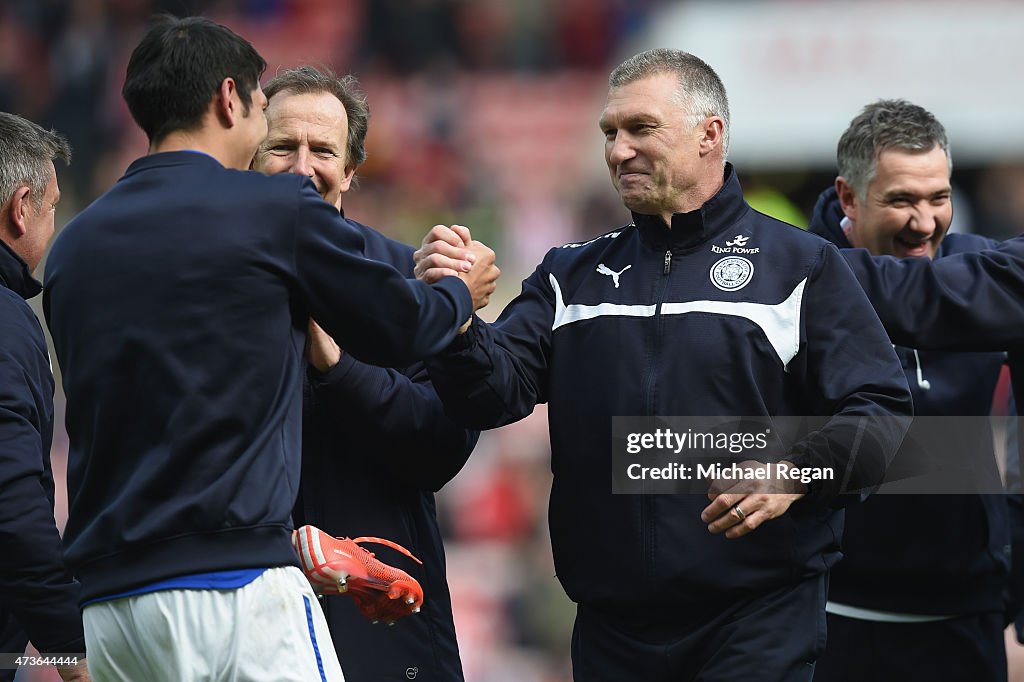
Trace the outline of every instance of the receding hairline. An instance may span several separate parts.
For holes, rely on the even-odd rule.
[[[299,88],[283,88],[275,92],[268,100],[267,113],[277,103],[280,107],[280,103],[289,98],[300,97],[314,97],[312,98],[325,97],[337,103],[348,119],[348,111],[343,100],[334,93],[327,89],[313,90],[307,90]]]

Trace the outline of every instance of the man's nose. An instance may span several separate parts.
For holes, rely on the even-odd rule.
[[[314,173],[311,156],[308,148],[301,146],[296,149],[290,171],[292,173],[308,177],[313,177]]]
[[[939,211],[928,202],[922,202],[916,206],[913,216],[909,223],[910,230],[925,237],[930,236],[938,231],[941,227]]]
[[[628,135],[620,131],[614,139],[608,142],[608,160],[611,165],[618,165],[635,156],[635,150]]]

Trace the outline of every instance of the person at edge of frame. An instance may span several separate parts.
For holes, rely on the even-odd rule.
[[[71,149],[65,137],[12,113],[0,112],[0,355],[0,525],[3,529],[0,576],[0,653],[23,654],[30,639],[45,661],[47,654],[84,655],[86,649],[78,603],[80,587],[65,567],[61,540],[54,516],[55,490],[50,457],[54,415],[53,403],[54,383],[46,342],[38,318],[25,301],[37,295],[43,288],[33,277],[53,236],[55,213],[60,193],[54,161],[57,157],[70,164]],[[64,682],[90,680],[85,659],[56,667]],[[0,681],[13,681],[16,669],[0,669]]]
[[[842,560],[832,570],[828,605],[828,644],[818,663],[815,679],[825,681],[932,677],[947,680],[1006,680],[1007,667],[1003,629],[1013,617],[1004,598],[1010,575],[1011,515],[1022,511],[1011,496],[984,494],[879,494],[847,509]],[[865,106],[841,136],[837,151],[839,177],[819,198],[808,229],[845,249],[863,247],[875,255],[938,258],[995,246],[993,241],[971,234],[947,234],[953,216],[950,145],[943,125],[926,109],[903,100],[881,100]],[[987,471],[998,482],[995,446],[989,416],[1005,353],[928,351],[900,346],[896,349],[911,387],[916,416],[977,417],[959,420],[955,429],[943,430],[937,443],[919,430],[928,420],[916,420],[913,433],[931,446],[934,459],[952,457]],[[891,520],[916,515],[930,519],[912,532]],[[893,468],[908,454],[905,447],[898,453]]]

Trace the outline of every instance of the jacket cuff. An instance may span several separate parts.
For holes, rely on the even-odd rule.
[[[465,320],[469,319],[474,313],[474,303],[468,285],[459,278],[454,276],[447,276],[442,278],[432,286],[442,289],[451,296],[455,304],[458,325],[461,326]]]
[[[343,351],[339,362],[325,372],[322,373],[311,364],[307,362],[307,374],[312,386],[319,387],[338,384],[342,382],[354,366],[356,361],[352,354],[347,352]]]
[[[481,325],[487,324],[474,313],[472,316],[472,322],[467,331],[456,336],[449,346],[445,349],[445,353],[450,354],[455,354],[467,351],[477,346],[481,337]]]

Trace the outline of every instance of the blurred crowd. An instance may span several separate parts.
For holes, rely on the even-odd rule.
[[[351,214],[406,241],[417,241],[432,223],[462,221],[501,251],[507,262],[532,261],[551,243],[567,241],[626,217],[606,182],[594,184],[597,133],[596,118],[608,65],[621,45],[642,28],[654,3],[580,0],[505,2],[499,0],[236,0],[12,0],[0,9],[0,109],[18,112],[68,135],[76,156],[65,180],[71,212],[104,191],[145,148],[144,138],[131,121],[119,93],[127,57],[152,12],[202,13],[230,26],[255,44],[268,61],[268,73],[301,63],[324,63],[359,76],[370,98],[372,116],[361,190],[354,198]]]
[[[656,17],[661,0],[119,0],[1,0],[0,5],[0,110],[15,112],[65,133],[75,149],[72,166],[59,170],[65,197],[59,207],[58,227],[108,187],[147,146],[119,96],[128,55],[153,12],[201,13],[225,24],[252,42],[268,61],[268,77],[280,67],[319,62],[358,76],[370,99],[369,160],[360,169],[359,188],[345,199],[346,214],[407,243],[417,243],[433,223],[463,223],[497,251],[504,275],[495,301],[483,316],[493,318],[550,246],[594,236],[629,220],[604,171],[597,119],[605,95],[607,72]],[[568,680],[568,644],[574,611],[555,579],[547,534],[546,509],[550,477],[546,416],[541,409],[525,421],[485,435],[466,468],[439,496],[439,514],[446,535],[452,597],[466,678],[475,682]],[[957,228],[1003,238],[1024,232],[1024,163],[955,168]],[[834,168],[738,168],[750,198],[762,210],[803,226],[819,191],[833,181]],[[67,452],[58,396],[58,429],[54,443],[54,473],[61,478]],[[59,500],[58,520],[67,513]]]

